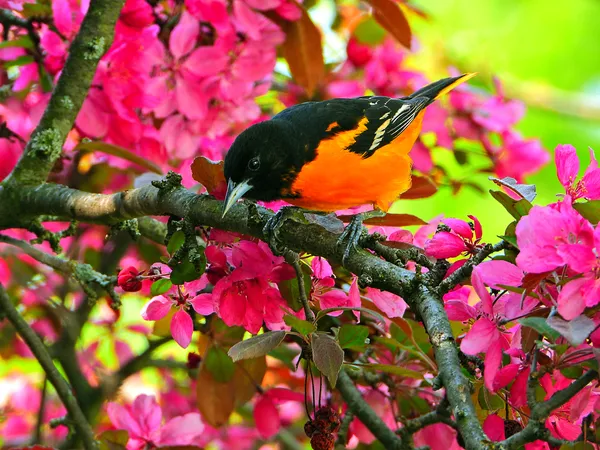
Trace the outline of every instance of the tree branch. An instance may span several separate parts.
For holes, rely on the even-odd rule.
[[[70,46],[69,55],[46,109],[37,127],[33,132],[21,158],[12,173],[5,181],[5,186],[15,188],[17,184],[28,185],[43,183],[47,178],[55,162],[61,155],[64,142],[73,125],[86,96],[96,71],[99,60],[111,46],[114,36],[115,25],[124,2],[123,0],[92,0],[79,32]]]
[[[120,302],[119,297],[116,293],[113,288],[116,283],[116,278],[105,275],[96,271],[88,264],[72,261],[55,256],[42,251],[26,242],[4,235],[0,235],[0,242],[2,242],[19,248],[26,254],[40,262],[59,271],[68,276],[72,276],[79,283],[86,294],[90,297],[94,299],[98,297],[94,287],[100,287],[105,290],[114,302]]]
[[[469,260],[461,267],[441,282],[439,286],[439,292],[443,295],[451,290],[470,276],[475,266],[484,261],[487,257],[493,253],[498,252],[508,247],[509,245],[506,241],[502,241],[494,245],[487,244],[484,248],[479,251],[474,257]]]
[[[531,415],[529,421],[524,429],[503,441],[497,444],[499,449],[506,450],[521,448],[524,444],[534,441],[538,439],[546,441],[553,439],[549,431],[545,426],[545,421],[552,412],[566,403],[576,395],[588,384],[598,377],[598,373],[594,370],[589,370],[572,383],[566,388],[556,392],[547,400],[536,404],[531,411]]]
[[[250,203],[239,203],[233,206],[225,217],[221,217],[222,203],[208,196],[196,194],[177,186],[177,176],[172,174],[167,180],[158,184],[160,188],[150,186],[110,195],[86,193],[58,185],[47,184],[19,189],[16,205],[21,205],[17,215],[25,218],[43,214],[87,222],[110,224],[143,216],[170,215],[186,218],[195,224],[214,227],[264,239],[263,228],[273,212]],[[470,395],[470,385],[462,371],[447,315],[444,310],[440,295],[434,292],[435,288],[424,285],[438,286],[438,279],[428,278],[392,264],[364,250],[360,249],[350,255],[345,264],[345,269],[370,280],[370,286],[403,296],[422,318],[435,350],[440,370],[440,376],[448,392],[448,398],[460,432],[470,449],[482,448],[482,442],[487,439],[478,420]],[[290,219],[282,224],[279,234],[283,244],[293,251],[302,251],[324,257],[333,262],[341,263],[343,251],[337,244],[339,234],[333,233],[316,224],[298,223]],[[15,226],[6,216],[0,214],[0,226]],[[0,209],[2,204],[0,191]]]
[[[415,309],[420,315],[433,346],[440,377],[445,388],[447,397],[459,431],[468,449],[475,450],[487,448],[483,443],[489,440],[485,434],[480,423],[473,403],[471,399],[471,384],[462,371],[458,353],[448,318],[445,312],[443,303],[439,294],[435,293],[425,284],[420,284],[417,289],[414,304]]]
[[[360,393],[346,372],[342,369],[339,374],[336,387],[346,402],[350,411],[361,420],[361,421],[383,445],[385,448],[390,450],[406,448],[401,438],[396,435],[381,419],[369,405],[365,402]]]
[[[45,346],[40,339],[18,312],[9,299],[2,285],[0,285],[0,309],[12,324],[20,335],[24,340],[46,373],[48,379],[52,384],[61,400],[67,410],[70,417],[73,421],[86,449],[96,449],[97,445],[95,440],[93,431],[80,408],[69,386],[66,381],[58,371],[53,362]]]

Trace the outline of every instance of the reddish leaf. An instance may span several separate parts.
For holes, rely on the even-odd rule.
[[[216,191],[221,191],[225,192],[226,186],[226,182],[223,170],[224,165],[223,161],[218,162],[214,162],[202,156],[200,156],[195,158],[191,166],[192,177],[206,188],[209,194],[212,194]]]
[[[546,272],[541,274],[529,273],[525,274],[522,281],[521,287],[527,291],[531,291],[535,289],[539,284],[543,280],[552,273],[550,272]]]
[[[325,75],[325,69],[320,31],[311,20],[306,10],[302,9],[302,16],[299,20],[292,22],[283,22],[282,27],[287,36],[282,46],[282,52],[284,57],[288,63],[292,76],[297,84],[303,87],[307,92],[309,96],[312,96],[316,88],[323,79]]]
[[[428,223],[412,214],[389,214],[389,213],[381,217],[374,217],[364,220],[363,224],[367,225],[382,226],[399,227],[417,225],[425,225]],[[353,216],[351,215],[343,215],[337,217],[345,223],[349,223]]]
[[[412,184],[410,188],[399,197],[402,199],[417,199],[426,198],[431,196],[435,194],[438,190],[436,185],[430,179],[426,177],[412,175]]]
[[[235,364],[236,368],[232,382],[234,393],[234,402],[236,406],[241,406],[250,400],[257,393],[257,386],[261,385],[267,369],[266,356],[239,361]]]
[[[196,400],[198,408],[204,421],[213,427],[217,428],[226,424],[235,406],[235,392],[232,388],[232,383],[225,383],[217,382],[204,363],[202,364],[199,371],[197,382],[197,393]]]
[[[373,7],[373,17],[401,44],[409,50],[411,47],[411,39],[412,35],[409,23],[404,13],[399,5],[392,0],[367,0],[369,4]]]

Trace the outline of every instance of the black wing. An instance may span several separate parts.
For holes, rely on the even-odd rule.
[[[348,147],[348,150],[360,154],[365,158],[372,156],[378,149],[390,143],[406,130],[424,108],[431,103],[432,99],[425,97],[421,97],[396,99],[378,96],[364,97],[360,99],[368,103],[368,108],[365,109],[365,116],[368,121],[366,124],[367,129],[360,134],[352,145]]]
[[[362,120],[367,119],[366,129],[357,136],[355,142],[348,146],[347,150],[361,155],[365,158],[372,156],[378,148],[385,146],[396,138],[408,128],[419,112],[432,102],[430,98],[421,96],[415,98],[407,97],[400,99],[378,96],[369,96],[350,99],[335,99],[318,102],[309,102],[293,106],[274,116],[272,120],[287,120],[293,122],[307,136],[311,148],[315,149],[322,140],[334,138],[339,133],[356,129]]]

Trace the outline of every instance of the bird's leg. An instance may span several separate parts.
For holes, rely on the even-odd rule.
[[[373,217],[380,217],[386,214],[378,210],[374,210],[361,213],[359,213],[353,216],[349,224],[345,228],[343,232],[338,239],[337,243],[338,247],[342,247],[343,249],[342,264],[345,265],[351,254],[359,249],[362,236],[368,232],[363,226],[363,221]]]
[[[282,244],[279,234],[281,228],[288,219],[291,219],[300,212],[301,208],[293,206],[284,206],[268,220],[263,229],[263,233],[266,237],[266,241],[274,254],[277,256],[283,255],[286,249]]]

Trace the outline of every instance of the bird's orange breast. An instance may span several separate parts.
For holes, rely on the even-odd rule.
[[[346,150],[366,128],[367,119],[363,119],[355,129],[337,134],[334,138],[322,141],[317,150],[316,158],[303,166],[293,184],[291,190],[297,197],[287,200],[294,205],[313,210],[332,211],[368,204],[372,204],[383,211],[387,211],[393,201],[411,186],[411,169],[412,161],[408,155],[420,132],[423,113],[420,113],[406,130],[393,141],[377,150],[371,157],[364,158],[359,154]]]

